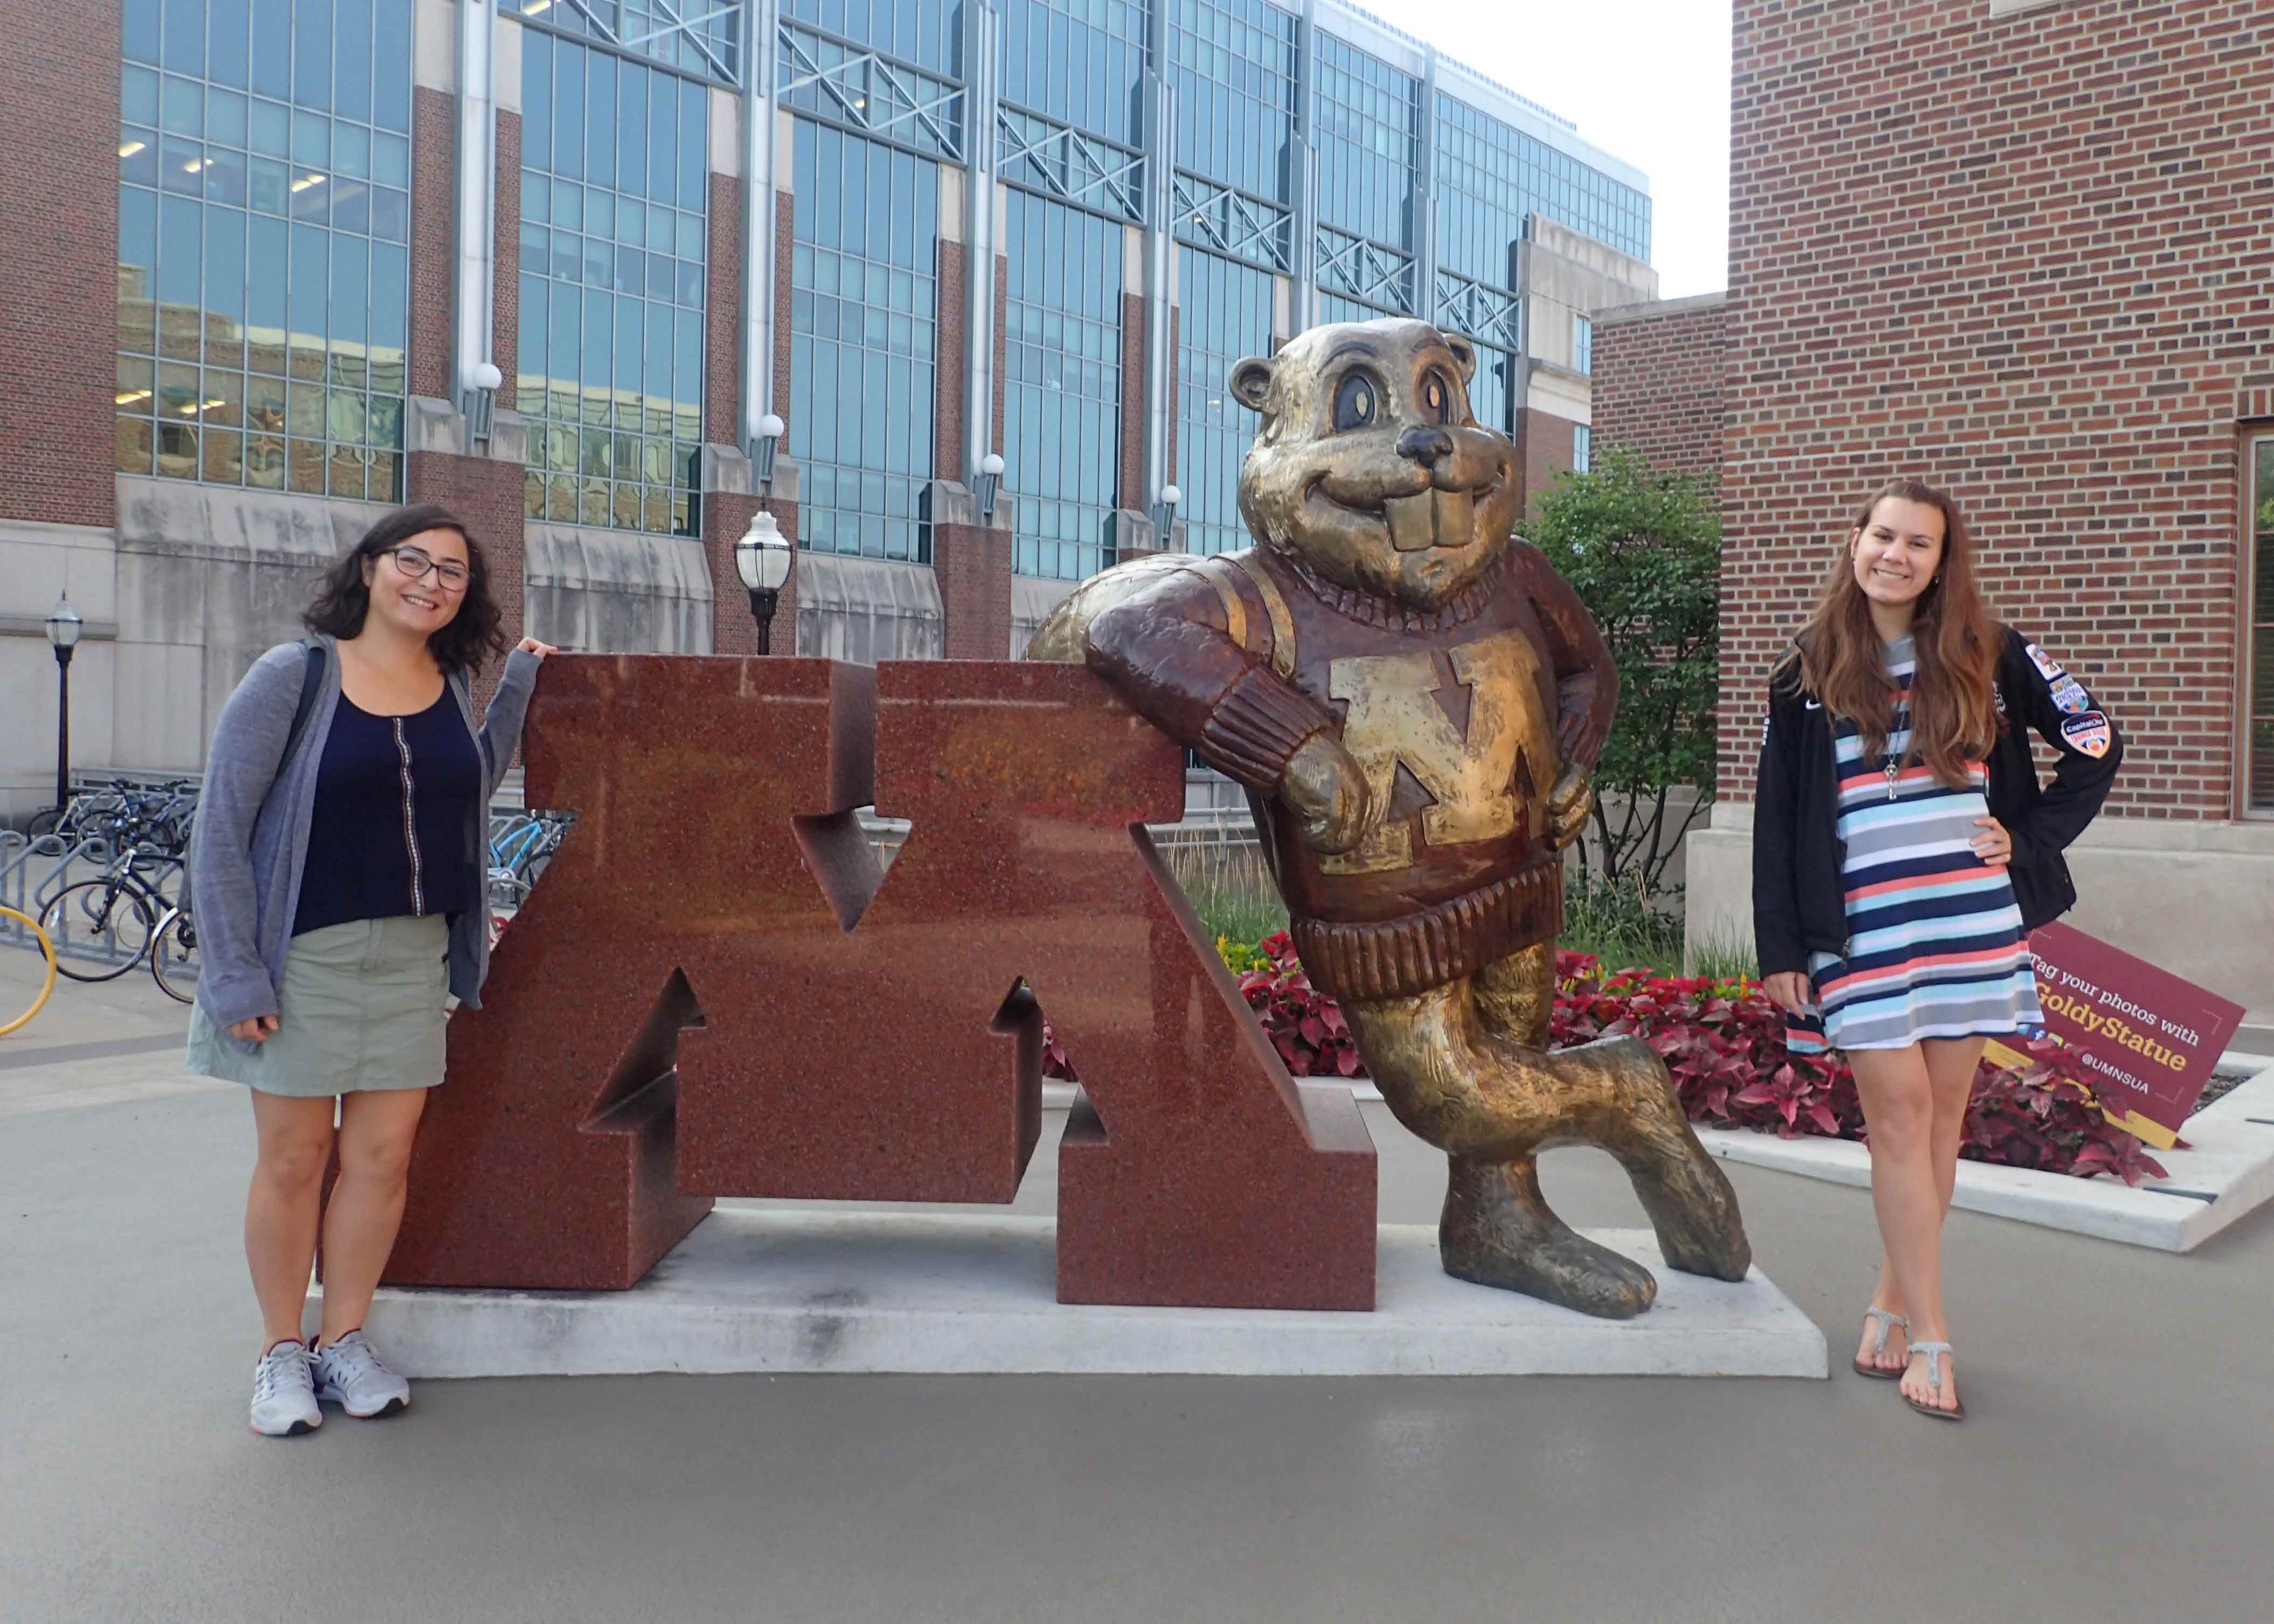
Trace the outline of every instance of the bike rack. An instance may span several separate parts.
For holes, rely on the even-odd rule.
[[[71,882],[73,865],[86,863],[96,871],[79,877],[96,878],[109,871],[121,859],[107,839],[91,835],[67,846],[60,837],[49,835],[29,838],[18,832],[0,831],[0,904],[36,921],[56,895]],[[115,964],[123,955],[113,929],[107,929],[100,944],[75,943],[53,949],[59,956]],[[0,915],[0,942],[37,949],[39,938],[34,931]],[[37,859],[55,859],[35,882],[32,878]]]

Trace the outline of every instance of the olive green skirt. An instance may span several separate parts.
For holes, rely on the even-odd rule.
[[[440,914],[350,921],[299,935],[290,941],[280,996],[279,1029],[259,1045],[240,1042],[214,1025],[201,1006],[192,1010],[187,1048],[187,1070],[282,1096],[320,1097],[360,1091],[425,1088],[441,1082],[445,1061],[448,925]]]

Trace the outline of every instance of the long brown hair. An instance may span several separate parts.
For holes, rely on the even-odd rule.
[[[1819,600],[1786,663],[1797,659],[1801,690],[1855,723],[1867,755],[1883,752],[1894,718],[1894,701],[1869,601],[1855,576],[1854,538],[1870,526],[1878,505],[1890,498],[1936,508],[1945,519],[1943,554],[1933,582],[1916,601],[1912,628],[1916,663],[1909,691],[1910,741],[1906,760],[1924,762],[1946,786],[1963,786],[1970,763],[1986,758],[1998,730],[1992,687],[1999,653],[1997,628],[1977,583],[1973,540],[1959,507],[1948,494],[1916,478],[1893,479],[1864,502],[1825,582]]]

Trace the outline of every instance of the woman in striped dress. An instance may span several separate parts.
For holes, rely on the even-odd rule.
[[[2027,934],[2074,900],[2059,853],[2097,810],[2121,752],[2114,726],[2079,684],[2033,643],[1992,620],[1976,583],[1972,540],[1949,497],[1918,481],[1895,481],[1864,505],[1809,623],[1773,675],[1756,800],[1755,931],[1767,992],[1788,1014],[1788,1046],[1796,1053],[1843,1050],[1857,1083],[1871,1149],[1873,1199],[1886,1252],[1854,1368],[1899,1381],[1911,1407],[1942,1419],[1962,1419],[1941,1298],[1939,1245],[1970,1089],[1986,1039],[2042,1024]],[[2040,789],[2023,723],[2063,752],[2053,789]],[[1908,1338],[1901,1350],[1886,1345],[1896,1327]]]

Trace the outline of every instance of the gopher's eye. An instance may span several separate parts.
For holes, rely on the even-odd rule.
[[[1442,375],[1434,370],[1425,374],[1421,388],[1421,400],[1425,416],[1428,421],[1439,425],[1450,423],[1450,393]]]
[[[1372,425],[1376,415],[1376,393],[1372,380],[1362,373],[1354,372],[1345,376],[1337,388],[1333,407],[1333,425],[1337,431],[1356,430]]]

